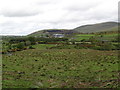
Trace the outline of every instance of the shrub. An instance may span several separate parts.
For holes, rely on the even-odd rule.
[[[119,49],[120,51],[120,44],[119,43],[114,45],[118,51]]]
[[[82,39],[81,42],[85,42],[86,40],[87,39]]]
[[[21,43],[19,43],[15,46],[19,49],[23,49],[25,45],[22,41]]]
[[[29,46],[29,49],[36,49],[32,46]]]
[[[28,40],[32,43],[30,44],[34,45],[36,41],[36,38],[34,37],[28,37]]]

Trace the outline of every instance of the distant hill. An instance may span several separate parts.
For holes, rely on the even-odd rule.
[[[75,33],[79,33],[77,31],[64,29],[47,29],[45,30],[41,30],[28,35],[29,36],[41,36],[48,35],[59,34],[63,34],[67,35]]]
[[[66,29],[49,29],[41,30],[30,34],[27,36],[42,36],[46,35],[59,34],[66,34],[67,35],[75,33],[91,33],[102,32],[107,31],[105,32],[110,31],[117,31],[118,29],[118,23],[116,22],[103,22],[105,23],[101,23],[86,25],[84,25],[70,30]]]
[[[118,29],[118,23],[116,22],[104,22],[106,23],[101,23],[88,25],[81,26],[74,29],[73,30],[83,33],[92,33],[93,31],[93,33],[97,32],[110,31],[117,31]]]

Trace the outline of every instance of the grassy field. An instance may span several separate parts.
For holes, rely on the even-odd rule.
[[[54,45],[43,45],[45,44],[41,45],[33,46],[37,48],[36,49],[32,49],[20,51],[14,53],[6,54],[3,55],[3,88],[57,88],[63,88],[68,87],[68,88],[72,87],[77,88],[98,88],[96,87],[103,88],[112,88],[117,87],[118,83],[117,84],[118,72],[118,51],[102,51],[87,49],[45,49],[46,47],[50,47]]]
[[[88,39],[93,36],[96,36],[93,34],[79,34],[74,37],[75,39],[75,40],[79,41],[84,39]]]
[[[34,45],[32,46],[36,49],[47,49],[54,46],[58,46],[55,44],[36,44],[38,45]]]
[[[75,36],[74,35],[75,40],[80,41],[84,39],[88,40],[88,39],[92,37],[96,37],[97,40],[114,40],[118,35],[118,33],[114,33],[110,34],[103,34],[99,35],[93,34],[79,34]]]

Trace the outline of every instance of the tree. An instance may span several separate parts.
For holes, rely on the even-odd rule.
[[[30,44],[34,45],[36,41],[35,37],[28,37],[28,40],[32,43]]]
[[[23,49],[25,45],[22,41],[21,43],[18,43],[17,46],[18,49]]]

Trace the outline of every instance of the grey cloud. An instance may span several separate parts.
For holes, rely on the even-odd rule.
[[[4,15],[6,17],[20,17],[33,16],[39,14],[38,12],[24,12],[20,11],[22,12],[18,11],[16,12],[3,12],[2,15]]]
[[[40,0],[35,4],[40,5],[45,5],[50,4],[54,4],[58,2],[57,0]]]
[[[1,29],[1,33],[4,35],[25,35],[32,29],[34,29],[32,27],[34,26],[28,23],[18,22],[20,23],[16,22],[5,22],[7,23],[0,24]]]
[[[6,17],[20,17],[33,16],[37,15],[41,12],[35,11],[31,10],[33,11],[21,10],[15,10],[17,11],[11,10],[5,10],[1,12],[2,15]]]
[[[85,7],[76,5],[75,7],[74,5],[72,6],[72,5],[65,8],[66,10],[74,12],[79,11],[85,11],[90,9],[94,7],[91,5],[92,6],[87,6]]]

